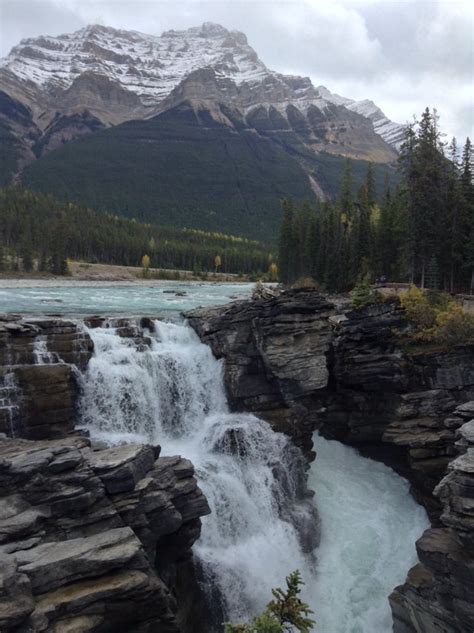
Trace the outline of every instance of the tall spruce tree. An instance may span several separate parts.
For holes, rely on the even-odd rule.
[[[296,258],[295,245],[294,210],[292,202],[288,200],[283,200],[283,215],[279,238],[278,259],[278,263],[280,279],[284,284],[288,284],[295,280],[295,262]]]

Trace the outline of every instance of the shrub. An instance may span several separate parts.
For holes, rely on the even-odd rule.
[[[470,341],[474,341],[474,315],[466,313],[460,305],[452,305],[449,310],[439,313],[436,320],[435,337],[439,342],[449,345],[454,345],[464,343]]]
[[[407,318],[420,330],[425,331],[432,328],[435,324],[436,320],[436,309],[429,302],[428,294],[416,286],[412,284],[408,290],[400,295],[400,304],[405,310]]]
[[[286,578],[287,587],[286,592],[279,588],[271,590],[274,598],[269,602],[264,612],[246,624],[225,623],[225,633],[284,633],[294,631],[301,633],[310,633],[315,622],[307,616],[313,613],[306,603],[302,602],[299,596],[303,583],[300,573],[297,569]]]
[[[474,316],[467,313],[461,307],[449,294],[436,291],[424,291],[415,286],[411,286],[409,290],[401,295],[400,302],[406,313],[408,320],[415,326],[410,335],[410,340],[428,343],[437,343],[445,345],[453,345],[467,342],[474,339]]]
[[[358,282],[350,294],[351,298],[352,306],[355,310],[360,310],[370,305],[377,304],[383,300],[382,295],[372,287],[367,278],[366,278],[359,282]]]

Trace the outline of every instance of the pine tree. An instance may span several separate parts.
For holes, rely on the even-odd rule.
[[[468,136],[463,149],[461,163],[461,175],[460,180],[462,204],[462,216],[465,234],[465,238],[462,245],[462,261],[467,272],[470,293],[474,295],[474,192],[472,156],[472,145]]]
[[[345,214],[350,219],[353,213],[353,202],[354,204],[353,190],[352,163],[350,159],[346,159],[341,182],[340,203],[341,212]]]
[[[365,184],[366,193],[367,199],[367,203],[370,209],[376,202],[376,192],[375,179],[374,175],[373,166],[371,162],[369,162],[367,168]]]
[[[280,279],[284,284],[288,284],[295,280],[295,260],[296,256],[295,247],[294,216],[294,211],[293,204],[286,199],[283,203],[283,217],[280,232],[278,254],[278,265],[280,273]]]

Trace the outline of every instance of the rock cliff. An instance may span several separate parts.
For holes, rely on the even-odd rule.
[[[230,404],[235,410],[250,411],[269,422],[278,431],[282,431],[291,436],[310,458],[315,459],[312,450],[312,434],[317,425],[321,406],[325,398],[329,378],[328,359],[332,330],[329,317],[334,314],[334,308],[325,298],[311,291],[302,290],[269,299],[261,299],[245,302],[236,302],[224,307],[198,309],[187,313],[186,317],[203,341],[211,347],[215,356],[225,360],[225,382]]]
[[[446,633],[471,633],[474,629],[474,422],[474,400],[458,407],[449,421],[450,426],[457,419],[456,450],[461,454],[448,464],[448,472],[435,489],[434,494],[442,503],[441,525],[426,531],[416,544],[420,563],[411,570],[404,585],[396,588],[390,597],[390,601],[394,618],[394,633],[430,633],[437,630]]]
[[[135,445],[93,451],[87,439],[75,437],[52,441],[0,440],[0,548],[2,563],[0,574],[0,629],[6,633],[104,631],[143,632],[148,631],[179,632],[176,595],[177,579],[191,553],[191,546],[200,534],[200,516],[209,513],[207,502],[197,485],[190,461],[176,457],[159,457],[159,447]]]
[[[75,322],[56,319],[32,319],[25,321],[12,317],[0,316],[0,433],[31,439],[48,439],[65,436],[74,429],[75,405],[78,392],[77,377],[77,369],[84,369],[91,355],[93,347],[90,338]]]
[[[390,302],[358,312],[338,309],[312,290],[285,291],[279,297],[236,303],[225,307],[195,310],[185,315],[201,337],[226,364],[226,386],[234,406],[251,409],[291,436],[311,457],[311,433],[317,428],[323,435],[357,447],[363,453],[389,464],[411,482],[413,495],[427,508],[433,526],[417,543],[420,564],[410,570],[406,583],[395,590],[391,597],[395,633],[471,633],[474,629],[474,445],[474,345],[465,345],[450,349],[408,351],[401,348],[395,332],[409,327],[397,302]]]

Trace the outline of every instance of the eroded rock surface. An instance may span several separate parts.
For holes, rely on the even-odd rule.
[[[410,570],[406,583],[394,591],[391,598],[396,633],[474,633],[474,345],[465,345],[454,348],[412,352],[404,351],[394,333],[409,327],[397,302],[389,302],[360,311],[336,315],[331,305],[313,291],[289,291],[276,298],[254,300],[214,309],[195,310],[187,315],[191,324],[216,355],[225,359],[226,385],[234,406],[250,409],[269,420],[275,413],[266,401],[278,402],[276,428],[286,432],[309,452],[309,433],[317,428],[326,436],[357,447],[364,453],[389,464],[411,481],[413,493],[428,511],[433,525],[417,543],[420,564]],[[292,424],[282,425],[282,419],[292,420]]]
[[[191,556],[191,546],[200,535],[200,517],[210,512],[207,502],[197,485],[191,463],[179,457],[159,457],[159,447],[135,445],[93,451],[87,439],[74,437],[54,441],[0,440],[0,630],[5,633],[76,632],[180,632],[176,587],[180,569]]]
[[[286,432],[311,458],[312,436],[322,395],[327,387],[329,375],[327,358],[332,334],[329,318],[335,312],[331,303],[313,291],[304,289],[270,298],[234,303],[224,307],[199,309],[188,312],[186,317],[203,341],[209,345],[216,357],[225,359],[225,383],[231,407],[235,410],[250,411],[269,422],[275,430]]]
[[[437,486],[434,493],[442,503],[441,527],[428,529],[416,543],[420,564],[411,570],[404,585],[396,588],[390,597],[390,601],[394,618],[394,633],[471,633],[474,629],[474,439],[473,435],[474,419],[463,423],[461,422],[474,413],[474,400],[457,408],[453,417],[457,417],[461,423],[456,432],[456,447],[460,455],[448,464],[448,473]]]

